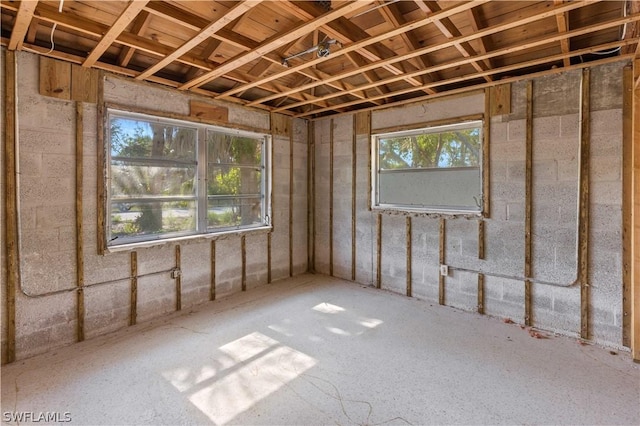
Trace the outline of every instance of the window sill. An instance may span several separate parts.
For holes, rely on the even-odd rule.
[[[211,240],[225,239],[236,236],[249,236],[267,234],[273,231],[273,226],[260,226],[260,227],[238,230],[232,230],[213,233],[191,235],[155,240],[129,243],[113,246],[108,246],[104,254],[117,253],[131,251],[138,249],[157,247],[177,243],[196,243]]]
[[[484,217],[483,212],[471,210],[459,210],[453,209],[449,210],[441,209],[415,208],[401,206],[385,205],[380,206],[374,206],[370,209],[374,212],[383,214],[396,215],[439,218],[441,217],[450,218],[454,218],[458,217],[465,218],[479,218]]]

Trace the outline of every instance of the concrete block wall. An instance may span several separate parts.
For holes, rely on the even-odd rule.
[[[580,334],[580,287],[575,284],[577,264],[576,254],[580,117],[581,69],[533,79],[533,117],[532,266],[534,279],[552,284],[532,284],[533,326],[573,336]],[[490,149],[490,218],[444,216],[446,223],[445,263],[452,267],[445,281],[445,304],[468,311],[478,310],[478,271],[484,272],[484,310],[486,314],[524,323],[525,207],[526,80],[511,84],[511,112],[491,118]],[[316,200],[317,233],[315,249],[316,271],[329,272],[328,194],[330,122],[334,124],[334,187],[341,187],[334,191],[333,241],[334,275],[345,278],[344,262],[350,266],[351,231],[350,196],[352,167],[356,167],[356,282],[373,285],[377,278],[376,216],[382,215],[381,287],[404,295],[406,291],[406,214],[369,209],[369,159],[371,143],[369,135],[356,135],[357,157],[355,162],[347,162],[353,138],[352,114],[315,120]],[[590,339],[615,347],[622,347],[622,239],[621,235],[622,213],[622,71],[626,63],[619,62],[591,67],[590,237]],[[371,111],[372,134],[378,129],[484,113],[487,118],[483,92],[471,93],[400,107]],[[412,224],[412,288],[414,297],[438,303],[439,215],[411,214]],[[478,221],[483,219],[485,228],[485,259],[478,259]]]
[[[31,296],[76,286],[75,217],[75,102],[45,97],[39,94],[39,56],[18,51],[18,144],[20,160],[19,218],[20,222],[22,289]],[[119,282],[85,288],[85,337],[90,338],[128,326],[130,319],[130,251],[119,251],[98,256],[97,205],[97,174],[102,168],[97,163],[97,105],[83,103],[83,219],[84,271],[85,283],[89,284],[122,278]],[[275,136],[273,140],[273,218],[271,274],[273,280],[289,277],[290,271],[289,248],[290,171],[294,179],[292,207],[293,220],[292,275],[307,271],[307,121],[293,118],[291,128],[293,139],[293,170],[290,170],[290,136]],[[21,359],[75,342],[77,319],[75,291],[32,299],[18,290],[16,296],[16,358]],[[147,274],[174,268],[176,245],[181,248],[181,309],[209,301],[211,238],[199,238],[136,249],[139,274]],[[192,95],[107,74],[104,85],[104,101],[135,108],[187,115]],[[144,322],[176,311],[176,282],[166,273],[138,278],[137,322]],[[216,240],[216,296],[222,297],[241,291],[242,275],[241,236],[232,235]],[[246,281],[248,289],[268,283],[268,237],[266,232],[246,233]],[[270,117],[268,113],[231,104],[219,103],[229,109],[229,126],[243,125],[270,133]],[[6,307],[5,258],[2,254],[2,307]],[[3,361],[6,352],[7,324],[3,315],[2,324]],[[3,205],[2,231],[5,226]],[[0,74],[4,82],[4,65]]]

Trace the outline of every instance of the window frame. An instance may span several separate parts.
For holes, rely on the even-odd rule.
[[[271,192],[272,172],[272,135],[266,131],[231,128],[199,121],[192,121],[185,117],[176,118],[154,113],[132,111],[114,106],[106,105],[104,111],[105,122],[104,131],[104,159],[104,231],[102,236],[106,250],[111,251],[134,246],[160,244],[176,240],[212,237],[232,233],[243,233],[256,230],[272,230],[272,196]],[[195,229],[146,235],[113,238],[112,213],[113,188],[112,183],[112,154],[111,123],[113,118],[119,118],[193,129],[196,133],[195,147],[196,153],[195,157],[194,196],[156,197],[138,197],[150,201],[174,201],[178,199],[194,200]],[[261,201],[260,214],[260,223],[214,228],[208,227],[208,154],[208,142],[207,135],[210,131],[227,135],[254,139],[261,144],[261,151],[259,196]],[[175,165],[188,162],[175,161]]]
[[[442,215],[457,215],[480,216],[485,215],[487,205],[486,192],[487,170],[485,166],[485,144],[488,143],[484,118],[483,116],[464,119],[452,119],[437,123],[422,123],[418,125],[399,128],[379,129],[371,133],[371,210],[393,211]],[[478,166],[427,167],[405,168],[380,170],[380,140],[386,138],[444,133],[448,131],[466,129],[478,129],[480,144],[478,151]],[[438,173],[444,171],[468,170],[477,169],[479,173],[479,196],[475,201],[481,205],[476,209],[464,206],[439,206],[427,203],[423,204],[380,203],[380,175],[402,172],[421,173]]]

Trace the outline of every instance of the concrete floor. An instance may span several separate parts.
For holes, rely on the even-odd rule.
[[[640,365],[631,362],[628,352],[613,354],[607,349],[577,344],[575,339],[563,337],[535,338],[521,326],[322,276],[303,275],[208,304],[150,323],[146,323],[2,368],[2,421],[7,422],[9,412],[29,412],[35,418],[56,412],[60,421],[70,417],[72,424],[455,424],[638,424],[640,420]]]

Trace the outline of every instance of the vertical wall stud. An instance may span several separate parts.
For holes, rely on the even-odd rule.
[[[272,281],[272,232],[267,233],[267,283],[271,283]]]
[[[137,321],[137,281],[138,271],[137,256],[137,252],[133,251],[130,254],[130,278],[131,282],[130,295],[130,318],[129,325],[135,325]]]
[[[83,243],[83,170],[83,102],[76,102],[75,155],[76,164],[75,167],[75,189],[76,193],[75,204],[76,238],[76,281],[78,288],[76,295],[77,311],[77,341],[83,341],[85,337],[84,324],[85,315],[84,296],[84,266]]]
[[[333,221],[334,211],[334,120],[330,119],[330,131],[329,174],[329,275],[333,277],[333,254],[334,238],[333,231],[334,225]]]
[[[439,228],[439,264],[444,266],[446,258],[446,219],[440,217]],[[444,306],[445,302],[445,277],[439,270],[439,304]]]
[[[484,274],[480,273],[479,272],[477,279],[477,310],[479,314],[484,314]]]
[[[307,195],[308,207],[308,225],[309,229],[308,252],[308,271],[314,273],[315,271],[315,253],[316,231],[316,207],[315,170],[315,126],[314,122],[310,122],[308,126],[308,181],[308,191]]]
[[[491,125],[491,93],[490,88],[486,88],[484,94],[485,99],[484,108],[482,152],[482,172],[483,194],[482,198],[483,204],[483,216],[488,218],[491,216],[490,195],[490,147]]]
[[[631,215],[631,256],[632,260],[631,269],[631,282],[630,303],[631,307],[630,314],[631,318],[630,343],[632,357],[635,362],[640,362],[640,90],[634,83],[633,98],[633,120],[632,169],[632,199],[630,215]],[[634,82],[640,80],[640,60],[636,59],[633,66]]]
[[[209,299],[212,301],[216,299],[216,240],[211,240],[210,259],[210,295]]]
[[[533,169],[532,167],[533,161],[533,83],[530,79],[527,84],[526,99],[526,133],[525,186],[525,242],[524,246],[525,252],[524,258],[525,262],[524,269],[525,283],[525,308],[524,319],[525,325],[532,326],[531,288],[532,284],[529,279],[532,275],[532,221],[533,179]]]
[[[176,309],[177,311],[181,310],[181,279],[182,278],[180,268],[181,270],[181,249],[180,245],[176,245],[175,250],[175,267],[178,272],[175,278],[176,292]]]
[[[15,305],[16,291],[20,278],[19,259],[16,172],[16,126],[17,122],[16,111],[16,98],[17,94],[16,79],[17,71],[16,56],[14,51],[5,51],[5,109],[4,113],[5,137],[5,175],[4,179],[5,213],[5,241],[7,278],[6,287],[6,304],[7,340],[6,355],[2,361],[9,363],[15,361],[16,320]]]
[[[580,121],[581,125],[580,158],[580,197],[579,234],[578,238],[579,242],[580,286],[581,292],[581,327],[580,334],[583,339],[589,339],[589,305],[590,301],[589,282],[589,216],[590,184],[589,180],[590,160],[590,70],[586,67],[582,72],[582,100]]]
[[[382,218],[382,214],[378,213],[377,216],[377,236],[376,240],[377,252],[377,263],[376,284],[376,288],[381,289],[382,273]]]
[[[633,69],[630,65],[623,69],[623,152],[622,157],[623,165],[623,179],[622,202],[623,218],[622,227],[623,253],[622,270],[623,274],[622,309],[622,344],[626,347],[631,347],[631,287],[632,237],[632,229],[631,218],[633,194],[632,170],[633,152]]]
[[[406,294],[408,297],[412,297],[412,216],[406,216]]]
[[[247,285],[246,262],[246,236],[242,234],[241,239],[241,258],[242,262],[241,283],[241,287],[242,291],[246,291],[247,289]]]
[[[480,219],[479,221],[478,219],[478,259],[482,259],[481,260],[485,258],[485,224],[484,220]]]
[[[291,121],[289,128],[289,169],[290,173],[289,180],[289,247],[289,276],[293,277],[293,229],[294,187],[294,142],[293,121]]]
[[[356,218],[357,181],[357,139],[356,135],[357,121],[357,115],[353,114],[352,131],[352,173],[351,180],[352,178],[351,210],[352,220],[351,227],[351,231],[352,253],[351,258],[352,262],[351,267],[351,280],[356,281],[356,267],[357,263],[356,254],[356,231],[357,227]]]
[[[97,204],[96,208],[97,216],[97,233],[98,253],[102,255],[106,253],[106,186],[106,163],[104,133],[105,110],[104,95],[104,82],[105,76],[104,72],[100,71],[98,80],[97,124],[97,184]]]

